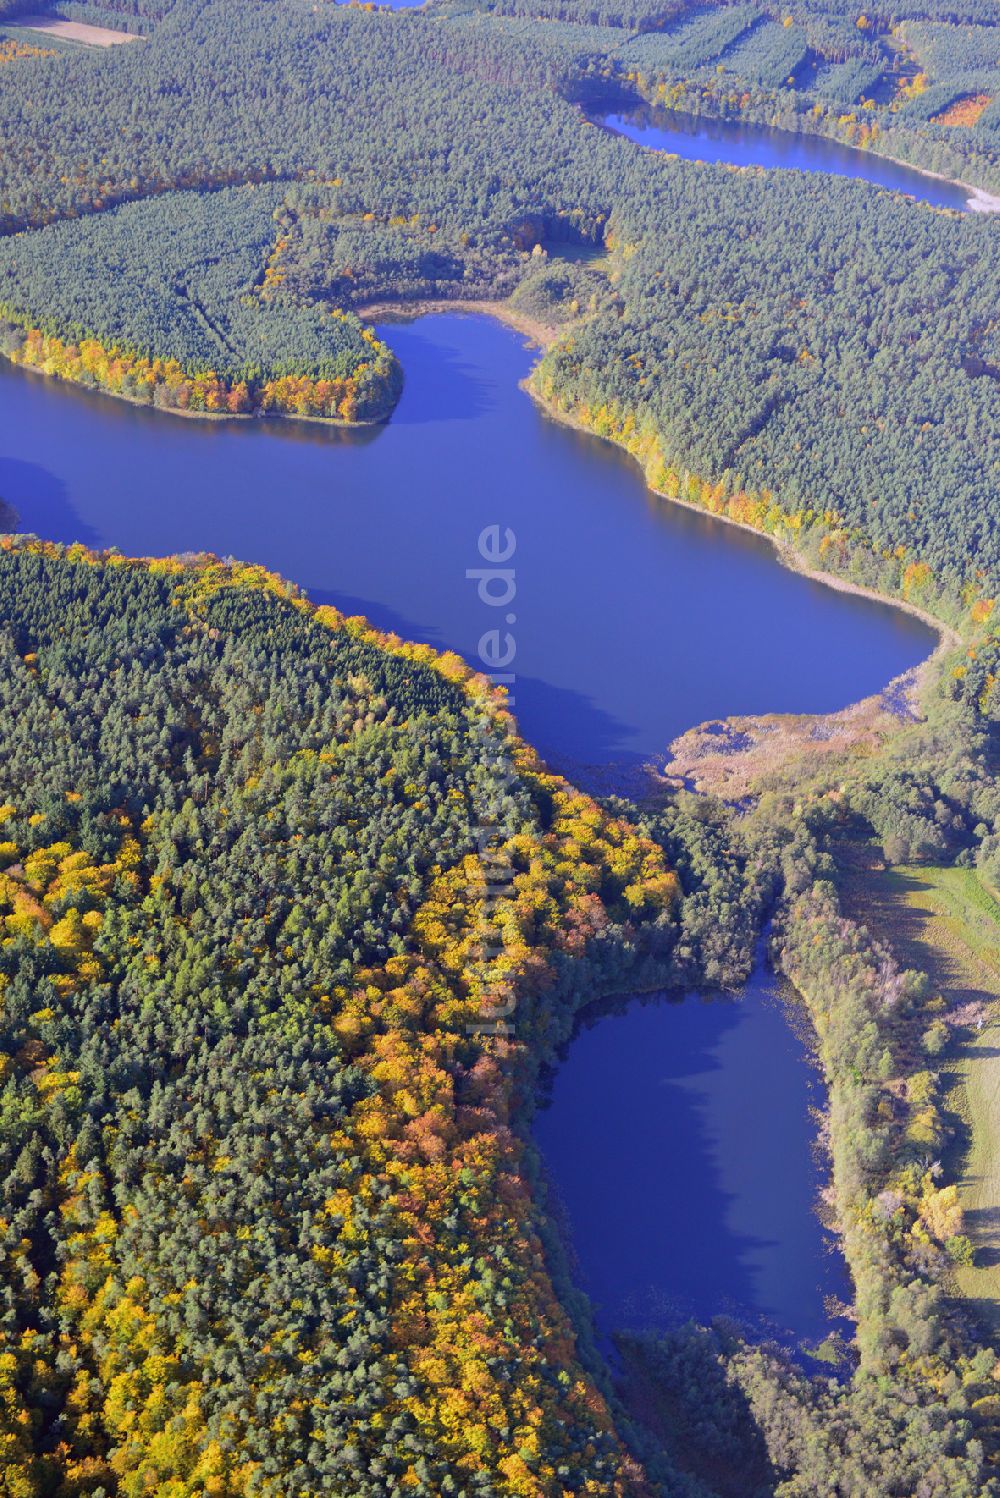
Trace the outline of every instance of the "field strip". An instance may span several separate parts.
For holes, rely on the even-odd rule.
[[[94,47],[104,48],[143,39],[139,35],[85,23],[49,17],[30,15],[16,18],[17,27],[46,34],[58,40]]]

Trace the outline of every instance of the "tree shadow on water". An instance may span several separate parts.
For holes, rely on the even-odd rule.
[[[441,638],[439,631],[427,628],[406,617],[391,607],[376,600],[365,598],[336,589],[322,590],[310,588],[309,598],[317,605],[334,607],[347,616],[362,616],[378,630],[399,635],[403,640],[430,645],[438,651],[448,648]]]
[[[723,1311],[757,1319],[759,1302],[753,1264],[774,1242],[733,1228],[730,1214],[735,1195],[724,1187],[714,1149],[708,1099],[692,1083],[720,1070],[718,1042],[741,1018],[739,1005],[728,1001],[671,1000],[660,995],[649,1001],[628,1000],[590,1008],[548,1082],[548,1098],[531,1127],[565,1234],[569,1233],[578,1284],[593,1298],[598,1337],[606,1350],[614,1330],[666,1330],[693,1315],[701,1319]]]
[[[606,774],[625,774],[639,769],[649,757],[623,747],[631,736],[632,727],[601,707],[588,695],[538,677],[518,674],[511,688],[514,714],[522,734],[538,751],[549,766],[596,794]]]
[[[471,348],[468,354],[449,348],[441,338],[432,336],[433,328],[421,329],[422,318],[412,321],[380,325],[378,331],[392,347],[404,369],[403,394],[390,422],[395,426],[473,420],[485,414],[491,407],[488,382],[479,372],[482,366]],[[486,320],[473,318],[468,314],[428,314],[429,318],[461,316],[472,324]]]
[[[536,749],[549,766],[593,794],[605,794],[612,790],[626,791],[639,778],[648,757],[622,748],[630,733],[630,727],[600,707],[586,695],[534,676],[517,674],[509,687],[512,711],[522,736]],[[436,629],[416,622],[383,602],[334,589],[324,590],[309,589],[311,600],[318,605],[331,605],[347,615],[362,615],[377,629],[399,635],[403,640],[426,644],[439,651],[457,648]],[[473,669],[481,669],[481,663],[463,654]]]
[[[12,458],[0,453],[0,500],[13,511],[16,517],[13,524],[3,528],[37,535],[43,539],[64,542],[80,542],[89,546],[100,547],[101,539],[97,532],[76,514],[65,486],[59,478],[41,465]]]

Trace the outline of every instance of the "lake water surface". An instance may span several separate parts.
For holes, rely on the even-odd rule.
[[[598,1332],[662,1328],[725,1313],[776,1336],[820,1340],[829,1329],[824,1297],[850,1298],[846,1269],[815,1214],[822,1177],[808,1110],[822,1100],[802,1042],[788,1023],[777,980],[760,967],[739,1000],[632,1001],[629,1008],[603,1014],[580,1030],[553,1079],[550,1105],[537,1114],[533,1126],[578,1263],[578,1279],[593,1301]]]
[[[649,496],[637,465],[610,445],[547,420],[518,385],[535,358],[519,336],[486,318],[447,313],[382,330],[403,360],[407,387],[390,424],[361,434],[292,422],[210,423],[157,413],[0,365],[5,434],[0,455],[0,496],[19,510],[22,527],[49,538],[150,555],[205,550],[265,564],[305,587],[313,598],[367,614],[376,624],[476,660],[482,633],[500,626],[514,637],[515,709],[525,735],[559,766],[638,762],[663,751],[674,736],[699,721],[733,712],[832,710],[872,692],[931,652],[935,637],[921,622],[887,606],[834,591],[777,566],[767,541]],[[476,546],[481,529],[494,523],[515,532],[515,599],[502,612],[483,604],[467,571],[483,565]]]
[[[516,709],[523,731],[554,763],[570,768],[642,761],[697,721],[733,712],[833,710],[874,691],[930,653],[936,638],[923,624],[898,610],[827,588],[779,567],[765,540],[649,496],[637,466],[609,445],[547,420],[518,386],[535,357],[514,333],[485,318],[448,314],[382,329],[403,360],[407,387],[389,425],[360,434],[290,422],[210,423],[173,418],[0,365],[0,496],[19,511],[23,530],[136,555],[206,550],[265,564],[304,586],[313,598],[366,614],[378,625],[476,659],[480,636],[502,623],[516,641]],[[809,1154],[808,1073],[797,1042],[758,976],[741,1004],[635,1006],[582,1032],[557,1075],[552,1106],[538,1118],[538,1135],[570,1216],[583,1278],[601,1306],[604,1329],[679,1305],[703,1316],[728,1307],[767,1316],[803,1337],[822,1332],[822,1299],[837,1271],[812,1208],[819,1180]],[[514,596],[498,617],[465,574],[481,565],[476,538],[490,524],[515,533]]]
[[[647,148],[665,151],[692,160],[742,166],[789,169],[851,177],[912,196],[934,206],[966,210],[971,192],[960,184],[939,179],[869,151],[850,147],[825,137],[798,133],[759,125],[692,117],[676,111],[644,106],[628,113],[607,115],[601,123]]]

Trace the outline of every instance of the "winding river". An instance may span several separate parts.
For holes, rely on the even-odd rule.
[[[260,562],[303,584],[315,599],[367,614],[376,624],[476,659],[480,636],[500,621],[466,572],[481,565],[476,539],[487,524],[511,528],[517,540],[504,623],[516,643],[514,695],[522,729],[553,762],[587,779],[590,767],[634,765],[663,751],[672,737],[697,721],[731,712],[834,709],[875,690],[930,653],[935,636],[915,618],[867,599],[838,592],[781,568],[765,540],[649,496],[637,467],[614,448],[546,419],[519,385],[535,357],[519,336],[489,319],[453,313],[383,328],[407,371],[403,401],[388,426],[359,434],[294,423],[206,423],[159,414],[0,365],[0,398],[5,416],[0,495],[20,512],[22,530],[141,555],[204,550]],[[802,1338],[823,1331],[822,1294],[838,1287],[836,1267],[813,1209],[820,1180],[809,1150],[809,1070],[763,976],[758,974],[742,1004],[635,1005],[582,1031],[557,1075],[551,1108],[539,1114],[537,1130],[571,1225],[582,1280],[595,1294],[603,1331],[678,1307],[706,1316],[727,1306],[770,1319]]]

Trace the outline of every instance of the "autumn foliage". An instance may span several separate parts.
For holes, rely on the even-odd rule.
[[[647,1494],[644,1476],[623,1451],[603,1397],[577,1359],[575,1328],[552,1288],[521,1130],[539,1064],[567,1038],[579,1004],[670,953],[680,888],[658,844],[545,770],[516,736],[501,693],[455,657],[408,644],[309,601],[264,569],[206,560],[139,563],[6,537],[0,544],[5,695],[0,714],[8,774],[0,789],[0,1226],[6,1257],[0,1285],[0,1446],[7,1492],[18,1498],[103,1492],[127,1497],[288,1493],[292,1473],[313,1493],[500,1491],[521,1497]]]
[[[371,333],[372,364],[362,364],[353,376],[341,379],[288,375],[252,382],[227,380],[211,370],[190,374],[175,359],[147,358],[115,347],[107,348],[93,338],[73,344],[32,328],[9,356],[14,363],[79,384],[87,385],[137,402],[195,414],[240,416],[266,414],[332,419],[350,423],[358,420],[359,393],[376,362],[386,351]]]

